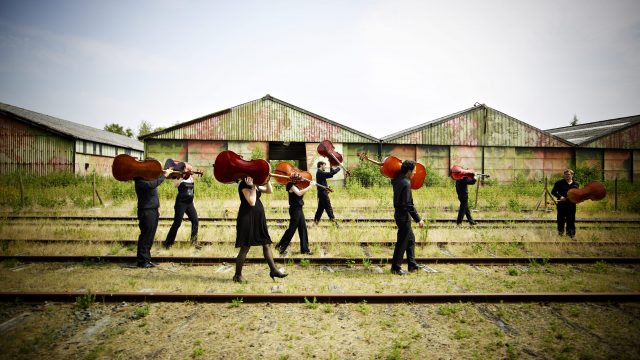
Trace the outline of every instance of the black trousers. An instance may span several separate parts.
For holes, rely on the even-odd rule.
[[[407,260],[410,268],[416,264],[415,257],[415,237],[411,225],[411,219],[404,220],[396,219],[396,224],[398,228],[397,233],[397,241],[395,245],[392,262],[391,270],[397,270],[401,269],[402,261],[405,251],[407,255]]]
[[[139,209],[137,213],[138,216],[140,233],[137,245],[137,264],[143,264],[151,261],[151,254],[150,252],[158,225],[159,215],[159,210],[157,209]]]
[[[309,252],[309,243],[308,239],[307,228],[303,211],[302,207],[290,207],[289,210],[290,217],[290,221],[288,229],[286,230],[277,246],[280,251],[286,250],[290,243],[297,229],[299,236],[300,240],[301,252],[304,253]]]
[[[574,236],[576,231],[575,224],[576,204],[572,203],[568,201],[562,201],[557,203],[557,227],[559,235],[565,233],[565,222],[566,224],[566,233],[570,236]]]
[[[328,193],[324,191],[318,191],[318,207],[314,217],[314,219],[317,223],[321,218],[325,209],[330,220],[336,219],[335,218],[330,200]]]
[[[459,197],[457,198],[459,199],[460,205],[456,222],[457,224],[461,224],[465,215],[466,215],[467,219],[469,222],[473,221],[468,204],[468,196]]]
[[[175,240],[178,230],[182,223],[185,212],[186,212],[188,218],[191,223],[191,241],[196,241],[197,239],[199,222],[198,221],[198,216],[192,199],[189,201],[176,201],[174,208],[174,218],[173,223],[169,231],[165,242],[165,246],[171,246],[174,244]]]

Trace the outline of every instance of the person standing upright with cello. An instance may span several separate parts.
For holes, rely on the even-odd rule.
[[[313,255],[309,248],[309,245],[307,229],[305,217],[303,211],[304,202],[303,198],[305,193],[311,189],[311,186],[316,185],[316,181],[309,181],[309,185],[312,185],[301,189],[295,183],[291,181],[286,184],[286,189],[288,193],[289,209],[290,221],[288,229],[285,232],[276,247],[281,255],[285,255],[287,253],[287,249],[297,229],[300,240],[301,254]]]
[[[391,181],[393,188],[394,219],[398,228],[397,233],[397,240],[394,250],[391,268],[391,273],[399,275],[405,275],[408,273],[401,269],[402,261],[405,251],[407,255],[408,269],[411,272],[416,271],[425,266],[418,264],[415,259],[415,236],[412,230],[411,223],[412,218],[422,228],[425,221],[421,219],[414,206],[412,196],[411,179],[416,171],[416,163],[411,160],[405,160],[400,167],[400,173]]]
[[[568,200],[568,193],[570,189],[579,189],[579,184],[575,181],[573,181],[574,172],[570,169],[566,168],[563,173],[563,178],[555,183],[550,193],[558,199],[557,206],[557,227],[558,235],[562,236],[565,231],[565,222],[566,224],[566,232],[569,237],[573,238],[576,232],[575,225],[576,204]]]
[[[318,201],[318,206],[314,217],[314,221],[316,225],[318,224],[325,210],[326,210],[329,219],[335,223],[336,227],[339,227],[334,215],[328,192],[327,190],[322,187],[318,187],[317,191]],[[318,171],[317,169],[316,177],[317,183],[325,187],[328,187],[327,179],[332,177],[340,171],[340,167],[330,168],[329,172],[326,171],[327,165],[324,161],[319,161],[317,164]]]

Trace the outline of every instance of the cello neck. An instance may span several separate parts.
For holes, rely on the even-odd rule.
[[[292,180],[290,176],[283,175],[279,174],[270,173],[270,176],[283,179]],[[315,185],[320,188],[324,189],[331,192],[334,190],[327,186],[326,186],[316,183]],[[301,177],[300,176],[299,181],[311,182],[311,181],[305,178]]]

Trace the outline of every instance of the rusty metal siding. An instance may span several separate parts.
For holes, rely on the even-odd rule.
[[[263,98],[230,109],[230,111],[218,113],[190,123],[167,132],[153,136],[154,139],[224,140],[229,141],[319,142],[326,139],[339,143],[349,142],[354,143],[371,143],[376,141],[358,134],[314,116],[268,98]]]
[[[594,168],[601,171],[603,170],[604,156],[604,151],[601,149],[578,148],[576,151],[576,167],[583,167]]]
[[[433,172],[442,177],[448,177],[450,170],[450,151],[449,146],[427,146],[424,145],[416,147],[417,161],[429,168]]]
[[[530,147],[569,147],[570,145],[565,143],[545,132],[489,107],[480,106],[467,111],[458,113],[448,118],[425,125],[413,131],[391,138],[387,138],[384,142],[399,144],[442,145],[465,146],[483,146]]]
[[[596,148],[626,149],[640,149],[640,124],[624,129],[587,143],[581,145],[581,147]]]
[[[54,171],[73,171],[74,149],[74,141],[24,123],[0,115],[0,172],[4,174],[19,171],[27,172],[36,175],[45,175]]]
[[[102,156],[85,154],[76,153],[75,173],[79,175],[90,175],[95,171],[97,175],[106,176],[112,176],[112,171],[113,157]]]
[[[451,146],[450,149],[451,158],[450,162],[451,166],[458,165],[464,168],[473,169],[479,172],[482,170],[482,147],[462,146]]]
[[[616,179],[625,180],[631,180],[631,168],[632,164],[631,161],[632,155],[630,150],[613,150],[609,149],[604,151],[604,176],[605,180],[612,180]]]

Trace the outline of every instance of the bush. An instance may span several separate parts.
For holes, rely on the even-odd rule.
[[[359,166],[349,171],[351,172],[351,176],[347,178],[347,185],[351,182],[355,182],[364,187],[371,187],[375,185],[388,185],[388,179],[383,176],[380,172],[380,166],[367,161],[361,161]]]
[[[574,177],[573,179],[579,183],[581,187],[585,185],[591,181],[602,181],[603,177],[603,171],[594,167],[595,168],[585,167],[576,167]]]

